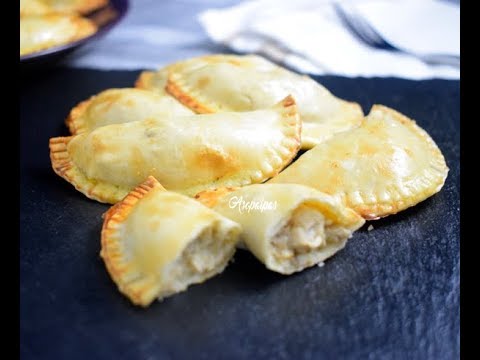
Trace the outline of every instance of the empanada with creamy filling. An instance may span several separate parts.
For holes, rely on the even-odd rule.
[[[193,196],[200,191],[225,186],[240,186],[262,182],[280,172],[295,156],[300,146],[301,124],[293,98],[289,96],[272,108],[249,112],[208,114],[139,121],[129,123],[108,125],[75,136],[50,139],[50,156],[54,171],[87,196],[98,201],[114,203],[120,200],[133,188],[149,175],[153,175],[166,189]]]
[[[55,13],[50,13],[45,15],[28,16],[20,18],[20,56],[30,54],[56,46],[62,45],[79,40],[93,34],[97,31],[96,25],[88,19],[76,15],[72,15]]]
[[[155,92],[140,89],[130,88],[124,88],[122,89],[110,89],[103,91],[87,100],[80,103],[72,109],[66,121],[67,126],[73,135],[92,130],[106,125],[117,124],[169,116],[175,116],[190,115],[194,113],[169,95],[161,95]]]
[[[385,106],[375,105],[360,127],[338,135],[308,151],[268,183],[294,183],[307,185],[329,194],[337,196],[366,219],[375,219],[399,212],[420,202],[440,191],[449,172],[443,155],[431,137],[413,121],[400,113]]]
[[[319,263],[330,257],[343,248],[353,232],[362,226],[365,220],[334,197],[320,192],[312,188],[295,184],[256,184],[243,187],[236,190],[223,188],[213,191],[205,191],[197,194],[196,199],[219,213],[241,225],[242,229],[241,239],[246,246],[268,269],[284,274],[294,273]]]
[[[137,81],[136,86],[147,89],[166,90],[184,104],[198,113],[210,113],[224,111],[248,111],[270,107],[290,93],[297,102],[302,123],[302,148],[308,149],[332,136],[333,134],[350,129],[359,125],[363,118],[363,112],[358,104],[342,100],[334,96],[324,87],[307,76],[298,75],[256,55],[208,55],[174,63],[156,73],[144,72]],[[167,74],[169,79],[164,82]]]
[[[149,177],[146,181],[133,190],[120,202],[115,205],[105,214],[101,237],[101,256],[111,277],[120,291],[136,305],[147,306],[156,299],[161,299],[184,290],[190,285],[201,283],[224,270],[235,251],[235,246],[241,229],[239,225],[192,199],[177,193],[166,191],[153,177]]]

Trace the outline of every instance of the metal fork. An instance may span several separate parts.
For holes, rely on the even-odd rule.
[[[239,38],[247,39],[251,38],[257,41],[261,40],[259,47],[250,51],[266,57],[276,63],[298,72],[298,69],[293,68],[286,60],[289,55],[308,62],[319,70],[326,72],[332,72],[329,68],[315,59],[302,52],[299,52],[292,49],[285,44],[271,36],[258,32],[252,31],[247,29],[233,34],[228,39],[224,41],[224,45],[227,46]]]
[[[455,55],[443,54],[421,54],[412,52],[398,47],[392,44],[385,39],[352,7],[346,8],[336,2],[333,3],[336,13],[342,22],[355,36],[368,45],[374,48],[402,53],[410,55],[415,57],[430,65],[447,65],[455,67],[460,67],[460,57]]]

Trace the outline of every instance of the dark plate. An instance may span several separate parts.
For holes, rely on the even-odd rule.
[[[100,38],[109,32],[127,13],[129,5],[128,0],[109,0],[109,4],[103,8],[102,8],[85,16],[93,21],[98,27],[98,31],[91,35],[82,39],[63,45],[51,47],[45,50],[22,56],[20,56],[20,62],[22,70],[52,64],[57,62],[77,49]]]
[[[335,94],[346,99],[359,102],[367,112],[374,103],[390,106],[416,119],[419,125],[429,132],[444,154],[450,171],[444,187],[439,193],[418,205],[399,214],[371,223],[374,231],[367,231],[368,224],[351,238],[344,249],[326,262],[324,268],[315,267],[288,277],[268,271],[246,251],[239,251],[224,273],[145,309],[136,308],[119,292],[109,276],[99,255],[102,215],[109,207],[88,199],[52,171],[47,143],[50,137],[68,135],[63,120],[75,104],[104,89],[131,86],[138,75],[138,71],[104,71],[60,68],[49,74],[42,74],[21,85],[21,131],[20,296],[20,350],[22,359],[74,360],[115,359],[229,359],[308,359],[459,359],[459,123],[459,82],[442,80],[416,81],[393,79],[350,79],[338,77],[315,77]]]

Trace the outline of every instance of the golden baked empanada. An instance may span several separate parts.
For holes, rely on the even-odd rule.
[[[437,192],[442,188],[448,172],[444,157],[430,136],[413,121],[396,111],[381,105],[374,105],[360,128],[339,134],[304,154],[289,167],[273,179],[269,183],[295,183],[307,185],[326,193],[339,196],[350,207],[367,219],[375,219],[399,212],[424,200]]]
[[[249,250],[269,269],[284,274],[290,274],[319,263],[330,257],[345,246],[347,240],[351,237],[352,233],[364,224],[365,220],[334,197],[328,195],[306,186],[294,184],[256,184],[243,187],[232,192],[228,189],[219,189],[215,191],[207,191],[197,194],[196,198],[201,202],[212,207],[212,209],[241,225],[242,229],[241,239]]]
[[[278,66],[256,55],[239,56],[235,55],[209,55],[179,62],[168,66],[158,73],[144,72],[137,82],[136,86],[148,89],[158,89],[163,92],[165,85],[165,75],[168,74],[167,91],[187,106],[199,113],[208,113],[224,111],[249,111],[271,106],[290,93],[297,102],[302,123],[302,148],[310,148],[337,133],[358,126],[363,118],[363,112],[358,104],[345,101],[334,96],[324,87],[307,76],[301,76]]]
[[[46,15],[31,16],[21,17],[20,22],[20,56],[44,50],[54,46],[63,45],[86,37],[96,32],[97,28],[93,22],[85,18],[75,15],[68,15],[51,13]]]
[[[167,189],[193,196],[200,191],[223,186],[238,186],[262,182],[278,173],[294,158],[300,146],[300,131],[301,125],[293,97],[288,97],[269,109],[238,113],[221,113],[148,120],[103,126],[90,132],[70,137],[54,138],[50,140],[50,155],[54,171],[71,183],[87,196],[102,202],[117,202],[149,175],[154,175]]]
[[[190,115],[194,113],[169,95],[162,96],[154,92],[132,88],[125,88],[123,89],[108,89],[80,103],[72,109],[66,121],[67,126],[73,135],[92,130],[99,127],[112,124],[117,124],[156,118],[164,118],[168,116]]]
[[[223,271],[235,252],[235,246],[241,229],[239,225],[192,199],[176,193],[166,191],[153,177],[149,177],[146,181],[130,192],[123,200],[112,207],[105,215],[101,238],[101,254],[109,273],[121,292],[129,298],[135,305],[147,306],[156,298],[161,299],[184,290],[190,285],[202,282]]]

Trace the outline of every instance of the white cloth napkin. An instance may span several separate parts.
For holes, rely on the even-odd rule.
[[[207,10],[199,15],[199,20],[211,39],[241,53],[257,52],[302,72],[318,74],[334,74],[346,76],[384,77],[391,76],[415,79],[438,78],[459,79],[460,69],[448,66],[428,65],[417,58],[401,53],[375,49],[358,40],[341,22],[336,14],[331,0],[298,0],[294,1],[264,0],[247,1],[229,8]],[[388,1],[384,0],[341,1],[342,6],[352,6],[386,39],[395,45],[414,52],[425,53],[436,53],[460,55],[460,15],[459,6],[441,1],[423,0]]]

